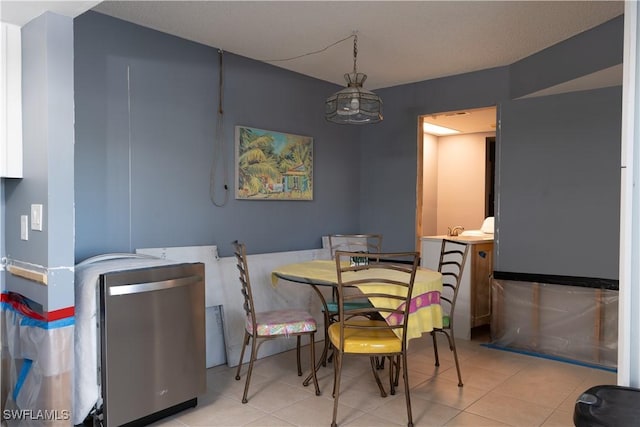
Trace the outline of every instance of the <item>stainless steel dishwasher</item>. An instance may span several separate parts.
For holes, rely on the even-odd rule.
[[[100,275],[98,290],[99,294],[99,376],[102,399],[102,411],[97,413],[94,424],[101,424],[108,427],[126,425],[145,425],[163,417],[197,404],[197,396],[206,392],[205,341],[205,308],[204,263],[187,263],[119,271],[111,271]]]

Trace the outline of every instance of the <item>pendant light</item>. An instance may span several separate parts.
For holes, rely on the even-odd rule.
[[[325,103],[325,117],[328,121],[341,124],[364,124],[377,123],[383,120],[382,114],[382,100],[374,93],[363,88],[363,84],[367,78],[366,74],[357,72],[357,34],[354,35],[353,64],[353,72],[345,74],[344,77],[347,83],[347,87],[335,93],[328,98]]]

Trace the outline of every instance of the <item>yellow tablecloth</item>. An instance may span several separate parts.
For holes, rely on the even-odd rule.
[[[440,303],[440,296],[442,289],[442,277],[439,272],[422,268],[418,268],[415,278],[409,320],[407,327],[407,340],[419,337],[424,333],[442,327],[442,313]],[[279,278],[286,280],[314,285],[337,285],[337,275],[335,261],[325,260],[315,260],[306,262],[291,264],[279,267],[272,271],[272,282],[275,286]],[[352,280],[351,274],[359,278],[367,275],[368,269],[356,272],[347,272],[342,276],[345,281]],[[389,300],[376,299],[370,302],[376,307],[389,307]],[[391,277],[399,272],[386,270],[381,272]],[[391,300],[391,308],[396,308],[398,304],[396,300]],[[380,277],[381,271],[373,273],[376,277]]]

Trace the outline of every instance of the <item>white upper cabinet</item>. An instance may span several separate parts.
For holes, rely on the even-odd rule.
[[[20,178],[23,174],[22,131],[22,100],[21,67],[21,31],[19,26],[2,22],[0,32],[0,177]]]

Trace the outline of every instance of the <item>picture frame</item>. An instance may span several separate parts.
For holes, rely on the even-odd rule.
[[[238,125],[235,129],[235,198],[242,200],[292,200],[309,201],[313,200],[313,137],[273,131]]]

